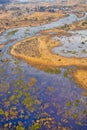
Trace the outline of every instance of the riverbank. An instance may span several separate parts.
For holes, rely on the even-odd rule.
[[[26,15],[16,16],[11,13],[7,12],[8,13],[4,12],[1,12],[0,21],[0,34],[5,31],[9,29],[11,29],[21,27],[38,26],[42,25],[55,21],[59,20],[59,19],[64,17],[68,15],[63,11],[58,11],[56,12],[33,12],[32,14]]]
[[[43,36],[34,37],[30,38],[28,38],[22,41],[15,44],[11,49],[11,53],[12,55],[27,61],[30,64],[34,66],[39,68],[40,69],[47,67],[48,68],[55,68],[67,66],[76,66],[77,68],[76,72],[72,75],[75,77],[76,82],[77,82],[83,86],[83,88],[87,89],[86,83],[87,81],[85,80],[84,82],[84,75],[86,79],[87,73],[86,69],[85,71],[85,75],[84,74],[84,70],[80,71],[80,67],[86,67],[87,65],[87,58],[78,58],[72,57],[70,58],[64,57],[60,55],[53,54],[51,50],[53,50],[51,49],[57,46],[61,46],[61,43],[58,41],[56,41],[52,39],[52,35],[48,35],[48,36],[43,35]],[[63,35],[63,32],[62,33]]]
[[[70,32],[68,31],[73,31],[86,30],[87,28],[87,20],[86,19],[84,20],[78,21],[74,23],[69,25],[65,24],[65,25],[57,28],[47,29],[49,30],[44,30],[40,32],[42,35],[49,34],[53,33],[54,35],[57,34],[59,35],[60,36],[64,36],[62,34],[61,32],[60,34],[60,35],[59,34],[59,30],[62,30],[60,31],[63,32],[64,35],[66,35],[66,33]],[[71,35],[73,35],[69,33],[69,37]],[[65,32],[65,33],[64,34],[64,32]]]
[[[59,46],[62,44],[58,41],[56,41],[52,39],[52,35],[47,35],[49,36],[40,36],[36,37],[28,38],[22,41],[17,43],[13,46],[11,50],[11,54],[15,55],[16,56],[24,59],[28,61],[29,62],[33,62],[35,64],[42,64],[52,66],[56,66],[54,67],[59,66],[57,67],[65,66],[69,66],[73,65],[78,67],[79,66],[84,66],[84,68],[87,64],[87,58],[77,58],[73,57],[69,58],[58,55],[52,53],[51,49],[57,46]]]

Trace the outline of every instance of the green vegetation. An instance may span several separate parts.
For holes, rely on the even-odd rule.
[[[38,123],[34,123],[36,124],[32,125],[31,130],[39,130],[41,127],[42,126]]]
[[[87,53],[86,49],[84,49],[83,48],[82,53]]]
[[[4,113],[4,112],[0,107],[0,115],[3,115]]]
[[[87,115],[87,110],[83,110],[83,114],[86,115]]]
[[[16,32],[18,32],[18,30],[14,30],[10,32],[9,31],[7,35],[10,36],[11,35],[15,35]]]
[[[0,68],[0,74],[4,72],[5,71],[4,68]]]
[[[82,27],[83,26],[87,25],[87,21],[86,21],[82,23]]]
[[[45,72],[52,74],[60,74],[61,73],[60,69],[46,69]]]
[[[74,105],[77,107],[79,106],[80,101],[78,100],[76,100]]]
[[[54,91],[54,87],[53,86],[49,86],[51,87],[48,87],[48,92],[53,92]]]
[[[62,29],[66,31],[69,31],[70,29],[69,25],[65,24],[64,26],[61,26],[61,30]]]
[[[87,107],[87,102],[85,104]]]
[[[72,102],[73,101],[68,101],[66,104],[66,106],[71,107],[73,105]]]
[[[34,110],[33,103],[33,99],[30,97],[25,97],[23,101],[23,103],[30,112],[33,112]]]
[[[75,123],[81,126],[83,125],[81,121],[77,121],[79,122]]]
[[[79,114],[75,113],[71,116],[75,119],[78,119],[78,115]]]
[[[28,85],[31,87],[35,85],[37,81],[36,78],[32,77],[29,79],[29,81]]]
[[[18,125],[16,126],[16,130],[25,130],[25,129],[22,122],[18,122]]]
[[[64,78],[68,78],[69,72],[69,70],[64,71],[64,75],[63,73]]]

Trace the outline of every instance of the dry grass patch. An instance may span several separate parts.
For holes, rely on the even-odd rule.
[[[74,72],[74,76],[75,78],[77,83],[85,89],[87,90],[87,70],[81,69],[77,69],[75,73]]]

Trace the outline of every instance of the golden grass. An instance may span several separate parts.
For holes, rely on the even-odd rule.
[[[54,35],[56,34],[57,35],[58,34],[58,36],[63,36],[63,35],[66,35],[69,36],[73,34],[68,33],[68,31],[86,30],[87,29],[87,20],[82,20],[66,26],[62,26],[58,28],[49,29],[49,30],[43,30],[43,31],[41,31],[42,34],[49,34],[49,33],[54,33]],[[61,33],[60,32],[61,32]],[[60,33],[60,34],[59,34]]]
[[[77,69],[74,74],[74,76],[76,80],[76,82],[80,84],[83,88],[87,90],[87,70],[81,69]]]
[[[16,50],[16,47],[18,51],[18,48],[20,49],[20,45],[21,45],[23,41],[23,44],[26,43],[26,39],[21,42],[19,42],[13,46],[11,50],[11,54],[15,55],[16,56],[24,59],[28,61],[29,62],[33,62],[35,64],[42,64],[52,66],[56,67],[55,66],[61,67],[59,66],[72,66],[70,65],[79,66],[85,66],[83,67],[87,66],[87,58],[74,58],[76,57],[69,58],[62,56],[54,54],[51,51],[51,49],[56,46],[60,46],[62,44],[58,41],[54,41],[51,37],[50,35],[46,36],[41,36],[37,37],[38,40],[37,40],[36,44],[39,44],[38,47],[39,52],[41,56],[39,57],[35,57],[29,56],[29,53],[27,56],[23,53],[22,52],[20,53],[17,51],[14,50]],[[36,37],[31,37],[33,38],[29,38],[29,40],[33,40],[34,43],[35,41]],[[33,50],[34,52],[34,47]]]
[[[6,30],[9,29],[18,27],[33,26],[37,26],[52,22],[53,21],[55,21],[67,15],[62,11],[57,11],[59,12],[53,12],[55,13],[49,12],[35,12],[30,15],[31,14],[23,15],[23,14],[20,16],[16,16],[8,12],[4,13],[6,12],[1,12],[0,17],[0,33],[1,33]]]
[[[87,89],[86,82],[87,84],[86,76],[87,78],[87,71],[81,70],[79,70],[79,67],[86,67],[87,65],[87,58],[74,58],[76,57],[68,58],[63,56],[57,55],[52,53],[52,48],[56,46],[60,46],[62,44],[58,41],[54,41],[51,37],[51,35],[46,35],[44,36],[45,35],[41,36],[29,38],[15,44],[11,49],[11,53],[12,55],[22,59],[25,60],[32,65],[33,65],[41,69],[42,68],[48,67],[49,68],[53,68],[67,66],[77,66],[78,69],[77,70],[73,75],[75,78],[77,83],[79,83],[82,87],[83,85],[83,88]],[[31,40],[37,44],[38,44],[38,48],[40,55],[40,57],[36,56],[32,57],[30,53],[30,56],[29,54],[27,55],[20,50],[20,46],[28,41],[29,40]],[[35,39],[37,39],[37,43],[36,41]],[[17,52],[16,50],[17,47]],[[33,50],[34,52],[34,47]]]

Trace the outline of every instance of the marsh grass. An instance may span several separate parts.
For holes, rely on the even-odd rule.
[[[15,30],[8,32],[5,38],[7,38],[12,35],[15,35],[18,31],[19,30]]]

